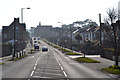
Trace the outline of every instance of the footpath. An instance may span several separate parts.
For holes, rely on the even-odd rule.
[[[103,72],[104,72],[110,75],[110,76],[120,78],[120,73],[119,75],[111,74],[108,73],[100,69],[105,68],[107,68],[112,65],[114,65],[115,61],[104,58],[103,58],[98,55],[86,55],[86,57],[88,57],[94,60],[100,61],[102,63],[83,63],[86,65],[90,67],[100,71]],[[79,56],[68,56],[73,59],[79,57],[83,57],[83,55]],[[120,61],[119,64],[120,66]]]
[[[1,57],[0,59],[0,63],[7,63],[9,62],[5,60],[12,59],[12,55],[8,55],[10,56]],[[24,52],[27,54],[29,51],[30,53],[31,48],[32,50],[33,48],[28,41],[26,48],[22,51]],[[21,54],[23,52],[21,51],[20,51]]]

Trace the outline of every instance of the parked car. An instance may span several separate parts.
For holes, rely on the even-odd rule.
[[[48,51],[48,47],[47,46],[43,46],[42,49],[42,51]]]

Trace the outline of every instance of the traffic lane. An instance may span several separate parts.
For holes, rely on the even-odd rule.
[[[94,69],[87,66],[82,63],[78,63],[78,62],[71,59],[64,55],[59,51],[53,48],[54,47],[48,47],[53,49],[53,52],[56,56],[60,62],[63,66],[65,71],[67,74],[68,78],[110,78],[112,77],[107,74],[100,71]]]
[[[34,65],[34,67],[33,71],[32,71],[30,76],[34,78],[65,78],[63,71],[62,71],[60,66],[53,54],[52,55],[50,48],[49,51],[45,52],[43,52],[41,53],[45,55],[43,56],[40,58],[39,58],[37,63],[35,67]]]
[[[33,68],[35,62],[38,57],[42,55],[40,52],[38,52],[33,54],[32,54],[27,57],[20,60],[11,62],[11,64],[4,64],[2,67],[2,77],[5,78],[28,78],[30,73]]]
[[[94,69],[87,66],[82,63],[79,63],[71,59],[64,55],[59,51],[48,45],[48,47],[51,51],[52,49],[52,52],[56,57],[62,65],[64,69],[67,74],[67,77],[70,78],[112,78],[107,74]],[[43,42],[45,46],[46,43]]]

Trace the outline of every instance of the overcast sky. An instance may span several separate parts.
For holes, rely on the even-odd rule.
[[[2,29],[2,26],[7,26],[14,20],[14,16],[15,18],[20,17],[20,22],[21,20],[21,8],[25,8],[29,7],[32,9],[24,9],[23,12],[23,22],[25,22],[27,26],[27,28],[34,27],[36,27],[39,23],[41,20],[41,24],[44,25],[53,25],[55,27],[60,26],[61,24],[57,22],[62,22],[64,24],[69,24],[76,21],[81,21],[87,19],[91,19],[96,22],[98,23],[99,19],[98,18],[98,14],[101,13],[102,15],[102,20],[106,15],[106,10],[108,10],[108,8],[112,8],[113,7],[117,8],[119,0],[1,0],[0,3],[0,29]]]

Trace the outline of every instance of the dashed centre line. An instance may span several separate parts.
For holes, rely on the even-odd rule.
[[[30,76],[33,76],[34,73],[38,62],[40,57],[36,60],[34,68],[35,69],[31,72]]]
[[[54,55],[55,57],[63,73],[66,78],[67,76],[67,75],[62,66],[57,58],[57,55],[56,57],[54,53]]]

